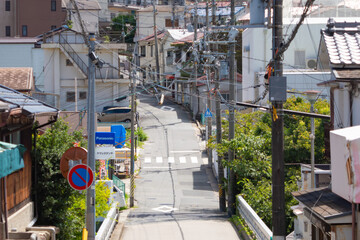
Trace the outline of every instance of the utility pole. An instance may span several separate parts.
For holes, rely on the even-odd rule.
[[[212,25],[215,26],[216,24],[216,14],[215,16],[216,10],[216,5],[215,0],[212,0]]]
[[[174,30],[175,26],[175,0],[172,0],[172,27]]]
[[[229,80],[229,98],[230,102],[229,113],[229,141],[235,138],[235,93],[236,79],[235,81],[236,76],[235,71],[236,73],[235,60],[235,44],[233,41],[229,43],[229,61],[230,65]],[[228,178],[228,215],[231,216],[236,213],[236,201],[235,197],[236,185],[236,179],[235,172],[230,168]],[[234,12],[235,6],[235,0],[231,0],[231,21],[230,25],[233,26],[235,25],[235,16]],[[228,156],[228,160],[230,163],[234,161],[235,156],[235,152],[233,150],[229,150]]]
[[[136,110],[135,95],[135,81],[134,70],[132,70],[130,74],[131,88],[131,156],[130,177],[130,207],[134,207],[134,193],[135,187],[134,178],[134,174],[135,148],[135,138],[134,134],[135,128],[134,129],[135,119]],[[137,63],[136,62],[137,57],[138,53],[138,47],[136,42],[135,46],[133,60],[133,64]]]
[[[221,98],[220,94],[219,85],[218,71],[215,71],[215,77],[214,75],[215,81],[216,101],[216,141],[219,145],[222,141],[222,133],[221,112]],[[226,200],[224,184],[223,180],[224,178],[224,170],[222,162],[222,157],[218,156],[218,178],[219,184],[218,182],[219,190],[219,207],[221,212],[225,212],[226,210]]]
[[[197,104],[197,112],[195,112],[195,106],[198,101],[196,101],[198,97],[197,94],[197,77],[198,65],[197,67],[198,61],[198,55],[196,42],[197,40],[197,31],[198,17],[197,10],[198,2],[199,1],[195,0],[195,5],[194,24],[194,38],[193,42],[194,46],[194,51],[196,55],[194,57],[194,67],[195,73],[194,75],[195,79],[193,83],[192,84],[192,97],[189,99],[194,99],[192,100],[193,106],[193,117],[194,121],[196,119],[196,115],[199,110],[199,104]]]
[[[155,51],[156,69],[156,78],[157,84],[160,84],[159,73],[160,72],[159,67],[158,47],[157,31],[156,20],[156,15],[157,11],[155,7],[155,0],[153,0],[153,15],[154,29],[155,47]]]
[[[210,68],[209,65],[206,69],[206,73],[208,82],[208,90],[207,105],[211,112],[211,100],[210,83],[211,76],[210,75]],[[209,8],[208,0],[206,2],[206,30],[205,41],[207,41],[209,40],[208,36],[209,32],[209,16],[208,12]],[[207,119],[208,131],[208,139],[206,140],[209,140],[212,134],[212,117],[208,117]],[[212,166],[212,148],[208,149],[208,164],[211,169]],[[207,44],[205,44],[205,48],[206,52],[209,52],[209,45]]]
[[[95,66],[93,62],[89,56],[88,67],[88,113],[87,120],[88,142],[88,150],[87,159],[88,165],[95,174]],[[86,221],[86,226],[88,233],[88,240],[94,240],[96,235],[95,226],[96,228],[95,221],[95,180],[92,184],[87,190],[87,198]],[[95,52],[95,38],[94,33],[89,33],[89,55]]]
[[[272,118],[272,183],[273,187],[272,192],[272,210],[273,232],[273,240],[284,240],[286,235],[285,216],[285,204],[284,181],[284,152],[283,129],[283,101],[272,101],[272,107],[273,111]],[[273,47],[272,51],[274,72],[273,77],[282,77],[283,73],[282,54],[276,54],[280,48],[283,40],[283,36],[282,29],[283,25],[282,18],[282,10],[283,0],[273,0]]]

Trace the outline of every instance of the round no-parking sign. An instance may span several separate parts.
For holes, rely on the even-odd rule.
[[[70,186],[79,191],[84,190],[91,186],[93,182],[94,178],[94,176],[93,172],[90,167],[84,164],[79,164],[71,168],[68,174],[68,179]]]

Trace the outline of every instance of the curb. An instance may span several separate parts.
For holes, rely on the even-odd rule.
[[[116,225],[115,226],[114,231],[112,232],[110,240],[120,240],[122,235],[126,219],[130,212],[130,209],[125,209],[127,210],[122,210],[119,214],[118,220]]]

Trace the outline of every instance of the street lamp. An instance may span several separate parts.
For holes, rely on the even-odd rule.
[[[314,123],[314,119],[315,118],[311,117],[311,132],[310,136],[311,144],[311,188],[314,189],[315,187],[315,177],[314,170],[315,166],[314,149],[315,131]],[[318,97],[319,91],[311,90],[303,92],[306,96],[311,105],[310,112],[313,113],[314,111],[314,104],[316,101]]]

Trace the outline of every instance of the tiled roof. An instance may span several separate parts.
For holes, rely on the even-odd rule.
[[[331,64],[340,66],[345,65],[360,65],[360,30],[356,31],[337,31],[333,32],[327,31],[322,31],[323,35],[326,46],[329,56]]]
[[[304,190],[291,193],[295,198],[302,203],[313,212],[325,220],[347,215],[351,214],[352,208],[351,203],[340,197],[327,188],[319,188],[312,190]]]
[[[137,41],[150,41],[155,40],[154,34],[150,34],[152,35],[149,35]],[[158,31],[157,34],[157,39],[162,39],[165,35],[164,31]]]
[[[33,72],[32,68],[28,67],[15,67],[13,68],[0,68],[0,84],[16,90],[19,91],[28,91],[32,90],[33,86]]]

